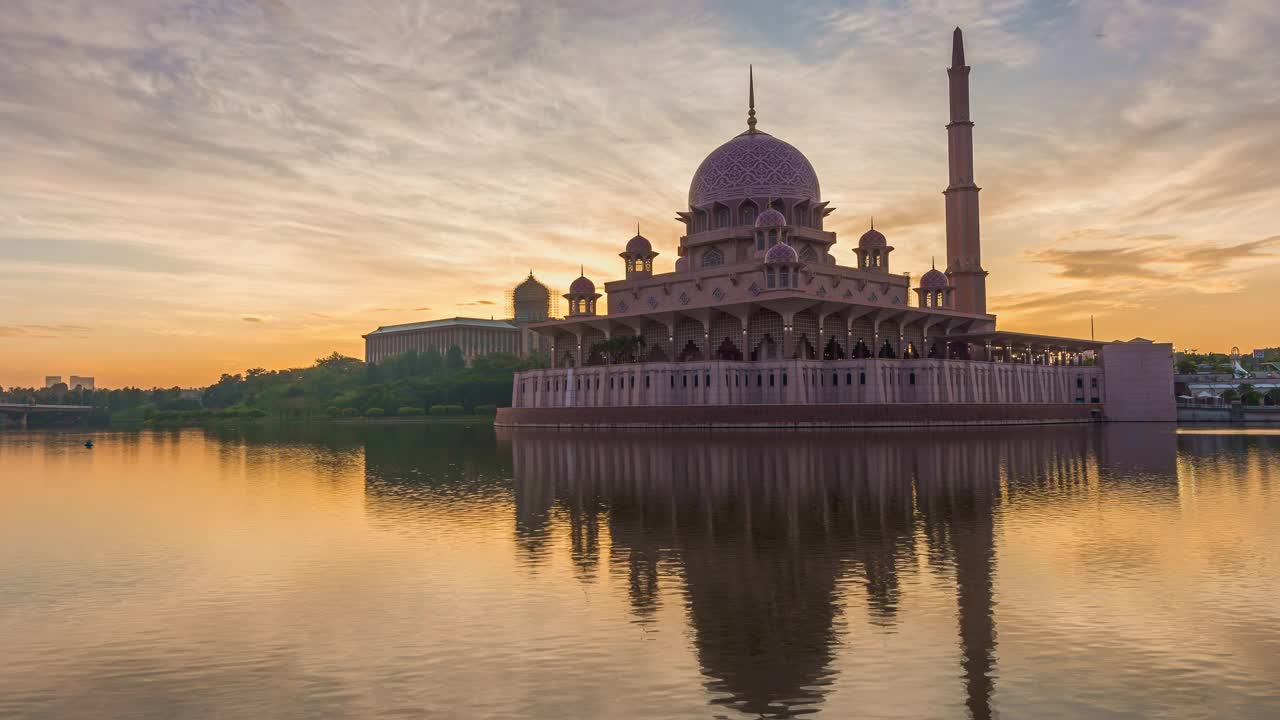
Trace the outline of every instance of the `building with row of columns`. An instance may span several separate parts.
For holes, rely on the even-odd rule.
[[[1172,414],[1172,346],[1147,342],[1115,343],[999,331],[986,299],[986,270],[982,268],[978,197],[973,168],[973,136],[963,38],[955,29],[950,69],[949,179],[944,195],[946,234],[945,270],[930,268],[913,287],[910,273],[897,274],[892,267],[893,246],[874,224],[856,241],[853,264],[842,264],[836,234],[823,226],[833,210],[822,197],[818,176],[808,159],[792,145],[757,128],[753,81],[749,83],[747,128],[704,158],[690,184],[687,210],[676,213],[684,228],[672,272],[654,272],[657,253],[648,239],[638,233],[622,248],[623,278],[603,284],[603,294],[585,274],[570,284],[566,317],[530,325],[551,346],[551,368],[520,373],[513,384],[512,410],[499,415],[500,424],[578,424],[574,408],[721,407],[757,406],[826,404],[975,403],[1083,405],[1115,419],[1161,419]],[[645,413],[621,412],[611,416],[595,412],[591,416],[625,424]]]
[[[394,356],[412,351],[422,353],[433,351],[445,355],[454,347],[458,348],[468,365],[481,356],[493,354],[509,354],[521,357],[546,357],[551,349],[549,341],[544,335],[531,331],[530,325],[550,320],[554,305],[550,289],[530,274],[511,291],[509,306],[510,317],[506,319],[456,317],[384,326],[362,336],[365,342],[365,359],[367,363],[376,364]]]

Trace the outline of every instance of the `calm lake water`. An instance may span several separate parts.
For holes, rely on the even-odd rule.
[[[97,433],[88,451],[82,434],[0,432],[0,718],[748,718],[816,715],[835,718],[1280,718],[1280,432],[1185,431],[1139,426],[876,432],[571,433],[438,425]]]

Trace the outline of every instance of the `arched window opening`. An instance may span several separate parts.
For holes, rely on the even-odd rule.
[[[713,248],[704,253],[701,260],[701,267],[707,267],[719,266],[724,264],[724,255],[719,249]]]
[[[784,267],[779,269],[779,274],[778,287],[786,288],[790,286],[790,281],[789,277],[790,273],[788,268]]]
[[[776,276],[774,268],[766,268],[766,283],[768,288],[776,288]]]
[[[813,245],[805,243],[799,254],[799,259],[804,262],[817,262],[817,253],[813,246]]]
[[[728,207],[721,207],[717,209],[716,218],[717,227],[722,228],[730,226],[730,213]]]
[[[740,225],[753,225],[755,221],[757,213],[757,209],[754,203],[748,202],[740,208]]]
[[[778,230],[770,230],[768,233],[768,247],[772,247],[777,244],[778,240]]]

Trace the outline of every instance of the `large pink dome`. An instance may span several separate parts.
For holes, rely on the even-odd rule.
[[[819,181],[812,166],[804,155],[790,144],[763,132],[744,132],[714,150],[704,160],[695,172],[689,191],[689,203],[691,207],[698,207],[716,201],[727,201],[753,197],[782,198],[820,202]]]

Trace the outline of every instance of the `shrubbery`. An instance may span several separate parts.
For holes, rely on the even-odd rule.
[[[379,407],[371,407],[366,410],[365,415],[369,417],[381,417],[385,415],[384,409]]]
[[[465,408],[460,405],[439,404],[431,406],[430,410],[430,414],[434,416],[449,415],[460,415],[465,413]]]
[[[409,406],[399,407],[397,411],[397,415],[406,417],[413,416],[422,416],[426,414],[424,408]]]
[[[495,415],[497,410],[497,406],[493,404],[483,404],[474,406],[473,413],[479,415]]]

